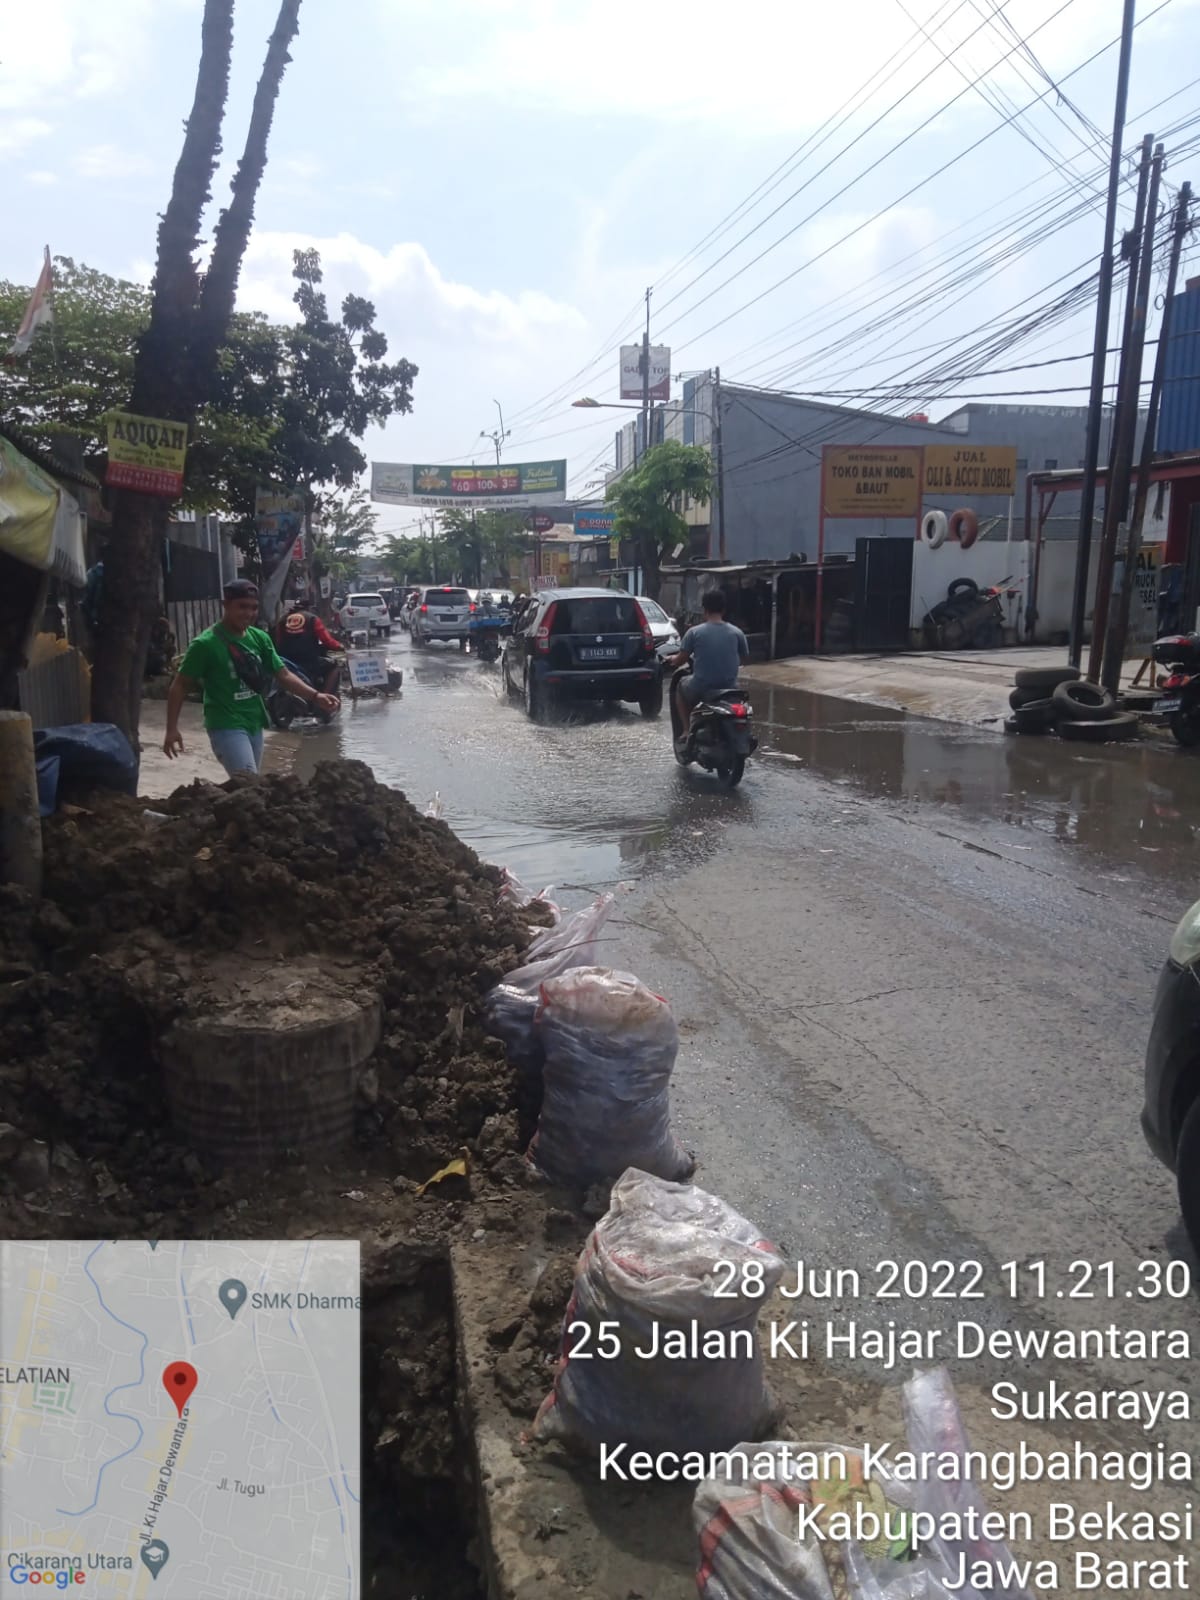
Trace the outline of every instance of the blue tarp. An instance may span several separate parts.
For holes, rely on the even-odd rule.
[[[112,789],[132,796],[137,794],[138,759],[128,740],[117,726],[109,724],[77,724],[34,731],[33,739],[38,769],[40,804],[46,805],[42,773],[45,765],[47,787],[51,781],[48,760],[53,757],[58,763],[51,800],[56,800],[58,784],[79,784]]]

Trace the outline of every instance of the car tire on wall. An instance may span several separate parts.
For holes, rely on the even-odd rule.
[[[958,542],[961,550],[965,551],[973,546],[979,536],[979,522],[976,514],[971,508],[961,508],[952,513],[949,519],[949,537]]]
[[[921,540],[930,550],[936,550],[943,545],[948,535],[949,523],[945,512],[939,509],[934,509],[926,513],[922,520],[920,534]]]
[[[1077,722],[1099,722],[1111,719],[1115,711],[1115,702],[1110,692],[1099,685],[1081,679],[1061,683],[1054,689],[1052,697],[1062,719]]]

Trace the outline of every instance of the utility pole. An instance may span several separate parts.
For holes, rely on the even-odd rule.
[[[726,558],[726,513],[725,509],[723,445],[720,410],[720,371],[719,366],[715,370],[715,379],[713,389],[713,414],[712,421],[716,462],[718,527],[718,555],[723,562]]]
[[[650,448],[649,428],[650,398],[650,307],[652,288],[648,286],[645,293],[646,318],[641,360],[642,390],[642,406],[640,420],[642,454]],[[646,556],[649,535],[643,532],[638,540],[641,573],[642,593],[644,589],[647,563]],[[637,452],[635,439],[635,469],[637,464]]]
[[[496,407],[499,415],[499,428],[491,431],[481,430],[480,437],[491,439],[495,450],[497,467],[501,466],[501,454],[503,442],[510,436],[511,430],[505,430],[502,409],[499,401],[494,399],[493,403]]]
[[[1136,231],[1126,236],[1129,246],[1129,294],[1132,301],[1120,363],[1112,459],[1106,487],[1105,512],[1099,555],[1092,633],[1087,677],[1091,682],[1099,682],[1105,649],[1117,544],[1121,525],[1126,521],[1138,416],[1142,365],[1163,154],[1163,145],[1157,145],[1151,162],[1147,197],[1143,205],[1144,166],[1139,187],[1139,220],[1143,225],[1143,238]],[[1142,152],[1147,154],[1148,138]]]
[[[1149,397],[1132,514],[1130,522],[1116,616],[1110,633],[1104,671],[1104,683],[1114,694],[1118,692],[1127,639],[1132,596],[1155,450],[1157,424],[1171,333],[1172,300],[1176,294],[1183,244],[1189,229],[1189,213],[1192,195],[1190,183],[1184,182],[1179,192],[1172,231],[1172,244],[1156,356]]]
[[[1104,240],[1099,265],[1096,323],[1090,389],[1069,655],[1070,664],[1077,667],[1081,661],[1094,516],[1096,479],[1103,412],[1104,378],[1107,352],[1113,275],[1113,259],[1136,0],[1124,0],[1122,28],[1116,87]]]

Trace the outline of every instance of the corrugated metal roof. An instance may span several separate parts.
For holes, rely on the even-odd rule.
[[[1175,454],[1200,450],[1200,286],[1175,296],[1172,300],[1163,392],[1155,442],[1157,452]]]

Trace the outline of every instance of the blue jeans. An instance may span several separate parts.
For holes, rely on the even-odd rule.
[[[262,729],[252,734],[240,729],[211,729],[208,734],[213,753],[230,776],[240,773],[258,773],[261,766],[264,738]]]

